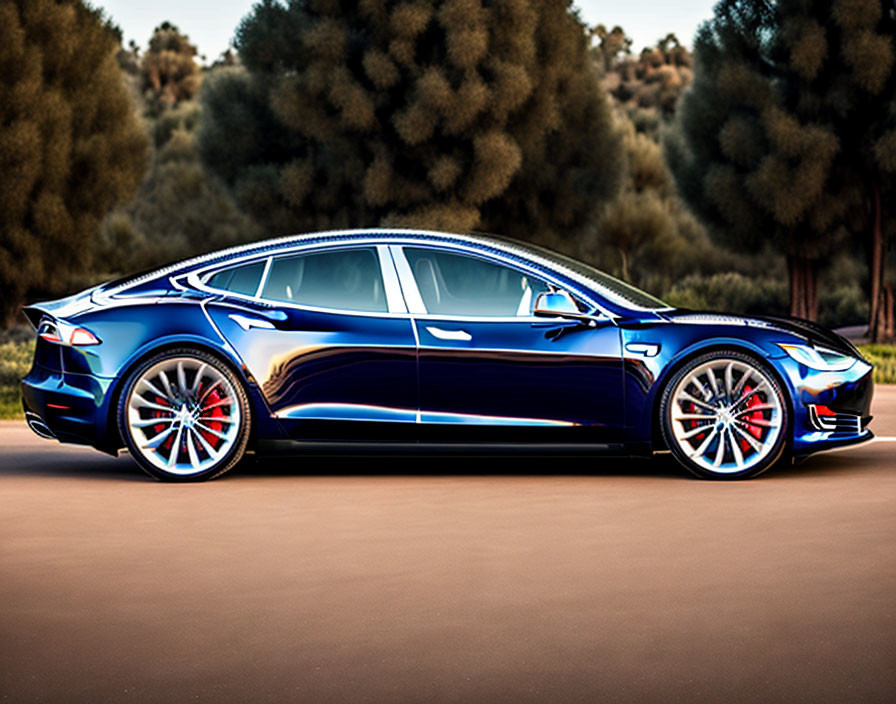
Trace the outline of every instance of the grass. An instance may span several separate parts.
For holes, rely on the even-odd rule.
[[[10,419],[23,417],[19,387],[19,381],[29,372],[34,352],[34,340],[8,340],[0,343],[0,419]]]
[[[29,337],[34,333],[28,333],[28,339],[22,339],[25,335],[19,334],[0,333],[4,336],[0,338],[0,419],[18,419],[23,417],[19,387],[19,381],[29,372],[34,350],[34,340]],[[876,384],[896,384],[896,345],[864,345],[859,348],[863,355],[875,365],[874,378]]]
[[[875,384],[896,384],[896,345],[872,344],[859,346],[859,349],[865,358],[874,365],[874,378]]]

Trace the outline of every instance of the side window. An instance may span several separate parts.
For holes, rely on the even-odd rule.
[[[384,312],[388,310],[378,255],[374,248],[358,248],[278,257],[274,258],[261,296],[268,300],[292,303],[316,307],[371,312]]]
[[[541,280],[511,268],[486,261],[477,257],[443,252],[432,249],[405,247],[404,253],[415,278],[422,299],[428,313],[446,315],[506,317],[531,315],[536,296],[540,293],[548,290],[548,285]]]
[[[242,265],[218,271],[209,278],[206,285],[212,288],[249,296],[255,296],[265,265],[265,260],[257,262]]]

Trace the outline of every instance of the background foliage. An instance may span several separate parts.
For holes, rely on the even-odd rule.
[[[0,0],[0,173],[3,179],[0,202],[0,315],[5,323],[12,320],[25,294],[33,288],[59,293],[70,285],[69,275],[83,270],[89,262],[89,245],[109,208],[131,196],[145,167],[145,136],[135,116],[115,56],[120,37],[103,20],[101,15],[78,2],[55,2],[51,0]]]
[[[113,276],[246,241],[311,229],[396,224],[459,230],[474,228],[546,243],[629,280],[676,305],[768,313],[802,312],[832,326],[874,321],[878,338],[892,337],[894,265],[892,191],[896,159],[896,100],[893,4],[888,0],[723,0],[698,35],[694,55],[671,34],[648,47],[634,47],[622,27],[584,27],[566,0],[344,0],[262,0],[235,29],[236,49],[203,66],[189,37],[169,22],[161,22],[145,45],[120,46],[120,31],[79,0],[0,0],[0,115],[0,161],[7,179],[0,200],[0,296],[7,321],[24,299],[57,295]]]

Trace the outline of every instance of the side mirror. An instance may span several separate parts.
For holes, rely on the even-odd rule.
[[[536,298],[533,312],[535,316],[569,318],[579,320],[584,320],[589,318],[589,316],[581,312],[575,302],[569,294],[564,291],[556,292],[541,292]]]

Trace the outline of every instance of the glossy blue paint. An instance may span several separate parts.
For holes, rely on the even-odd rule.
[[[719,348],[740,350],[757,358],[770,368],[786,389],[792,409],[792,452],[804,454],[871,437],[866,428],[853,433],[822,431],[813,426],[807,407],[814,403],[867,419],[873,390],[870,365],[859,359],[843,372],[817,372],[785,355],[778,343],[817,344],[858,357],[858,353],[843,339],[805,321],[703,314],[631,306],[567,268],[501,239],[386,230],[323,234],[265,242],[185,262],[130,280],[114,282],[70,297],[29,307],[25,312],[36,327],[42,319],[84,327],[100,339],[102,344],[80,348],[38,340],[33,368],[22,383],[24,405],[62,441],[90,444],[111,452],[122,445],[115,422],[117,395],[134,365],[164,347],[197,347],[217,355],[234,368],[250,396],[257,440],[377,439],[426,440],[623,443],[635,453],[659,448],[655,413],[664,385],[680,365],[701,352]],[[429,315],[411,311],[409,290],[391,291],[398,309],[377,313],[330,310],[261,300],[207,289],[199,274],[231,263],[261,261],[275,254],[351,245],[422,245],[477,256],[537,277],[568,292],[591,309],[582,321],[530,317],[490,318]]]

